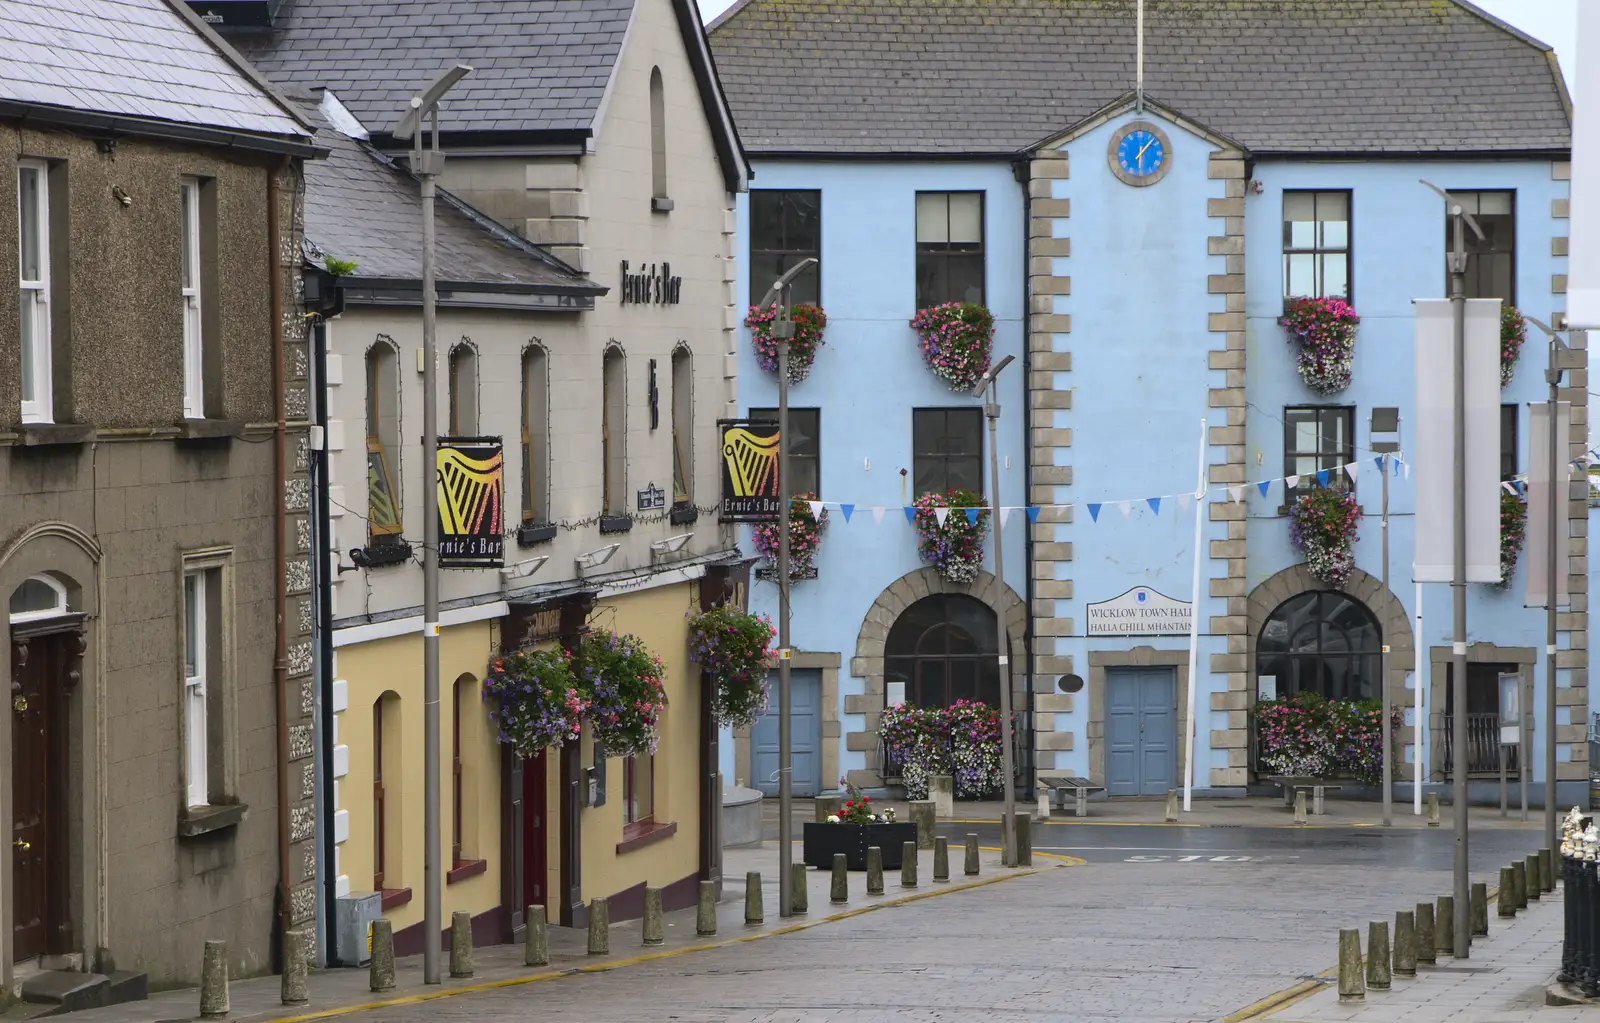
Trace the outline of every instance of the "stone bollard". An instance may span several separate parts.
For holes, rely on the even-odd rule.
[[[308,1001],[307,980],[307,954],[308,948],[307,935],[302,931],[287,931],[284,935],[284,960],[281,978],[281,1003],[286,1006],[303,1005]]]
[[[1388,990],[1391,985],[1391,969],[1388,925],[1386,921],[1370,921],[1366,965],[1366,987],[1375,990]]]
[[[1364,999],[1365,990],[1359,934],[1355,928],[1346,928],[1339,931],[1338,978],[1339,1001],[1344,1001]]]
[[[1470,932],[1473,937],[1488,936],[1487,885],[1483,882],[1473,882],[1470,888],[1469,914]]]
[[[761,876],[759,872],[746,872],[746,884],[744,918],[746,925],[764,923],[764,904],[761,883]]]
[[[830,899],[833,904],[842,904],[848,901],[848,859],[845,853],[834,853],[832,860],[832,870],[830,890]]]
[[[1392,976],[1413,977],[1417,971],[1417,935],[1414,911],[1400,910],[1395,916],[1393,953],[1392,954]]]
[[[1525,890],[1527,899],[1531,901],[1541,901],[1542,880],[1540,874],[1540,860],[1536,853],[1527,855],[1524,860],[1526,880]]]
[[[936,817],[940,819],[950,819],[954,817],[953,801],[953,776],[937,774],[932,776],[930,792],[935,808]]]
[[[1440,827],[1440,811],[1437,793],[1428,793],[1427,827]]]
[[[903,844],[901,872],[901,885],[903,889],[917,887],[918,879],[918,850],[917,843],[908,841]]]
[[[870,846],[867,851],[867,867],[866,890],[868,895],[884,895],[884,884],[882,850],[877,846]]]
[[[1164,818],[1166,823],[1176,823],[1178,820],[1178,798],[1176,789],[1173,789],[1168,791],[1165,809]]]
[[[609,955],[609,907],[607,898],[592,898],[589,904],[587,938],[587,955]]]
[[[1435,947],[1437,954],[1454,954],[1454,895],[1437,896],[1434,921]]]
[[[392,925],[391,921],[381,918],[370,922],[370,957],[369,980],[370,991],[383,992],[395,989],[395,968]]]
[[[1526,889],[1527,881],[1525,861],[1514,861],[1512,865],[1513,875],[1513,895],[1518,911],[1528,908],[1528,902]]]
[[[1433,903],[1420,902],[1415,905],[1416,958],[1419,963],[1432,964],[1437,961],[1436,942],[1436,932]]]
[[[933,881],[946,881],[950,879],[949,870],[948,839],[944,836],[935,837],[934,852]]]
[[[545,907],[541,905],[530,905],[525,907],[525,919],[524,966],[542,967],[549,965],[548,922]],[[647,910],[649,905],[649,889],[646,891],[646,904]]]
[[[664,918],[662,900],[662,890],[658,887],[646,887],[644,894],[642,930],[642,945],[647,946],[657,946],[664,944]]]
[[[1295,790],[1294,799],[1294,813],[1293,824],[1301,826],[1308,825],[1305,790]]]
[[[227,1016],[230,1011],[228,967],[226,942],[218,940],[206,940],[204,945],[200,999],[200,1014],[202,1018],[214,1019]]]
[[[806,865],[802,863],[791,863],[791,915],[806,915],[808,911],[808,874]]]
[[[1015,823],[1015,834],[1017,854],[1017,866],[1022,867],[1032,866],[1033,860],[1033,851],[1031,831],[1031,818],[1026,814],[1018,814]]]
[[[1497,915],[1502,918],[1514,918],[1517,910],[1515,895],[1514,869],[1508,866],[1500,868],[1499,888],[1497,898]]]
[[[980,865],[978,836],[974,833],[968,833],[965,838],[964,853],[964,874],[968,876],[977,876],[980,872]]]
[[[931,800],[914,800],[909,803],[909,820],[916,825],[916,844],[919,849],[932,849],[935,830],[935,803]]]
[[[1551,849],[1546,848],[1539,850],[1537,854],[1540,862],[1540,877],[1542,890],[1547,893],[1555,891],[1555,857]]]
[[[470,978],[474,972],[471,913],[466,911],[454,911],[452,915],[450,942],[450,974],[452,978]]]
[[[703,880],[699,882],[697,905],[696,932],[698,936],[711,936],[717,934],[716,901],[716,886],[714,882]]]

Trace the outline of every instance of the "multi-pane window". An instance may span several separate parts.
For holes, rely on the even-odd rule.
[[[50,310],[51,292],[49,224],[50,199],[47,164],[39,160],[23,160],[18,163],[21,418],[25,422],[53,422],[53,382]]]
[[[397,538],[402,531],[400,494],[395,471],[399,449],[398,360],[396,351],[387,339],[382,339],[368,350],[366,361],[367,406],[368,500],[368,522],[369,540],[378,541],[384,538]]]
[[[380,892],[386,889],[387,832],[387,815],[384,762],[385,752],[385,704],[393,696],[386,694],[374,702],[372,719],[373,829],[373,866],[374,872],[373,889]]]
[[[643,824],[652,822],[654,813],[654,758],[652,754],[626,757],[623,764],[623,783],[624,791],[623,806],[625,824]]]
[[[788,438],[784,443],[787,451],[790,496],[803,493],[820,494],[820,408],[792,408],[788,409]],[[749,413],[750,419],[778,421],[778,410],[774,408],[752,408]]]
[[[805,258],[818,258],[819,264],[801,275],[791,285],[791,301],[795,304],[816,304],[820,302],[820,274],[821,192],[816,190],[751,190],[749,194],[750,208],[750,303],[757,303],[784,272]]]
[[[183,310],[183,347],[184,413],[186,418],[205,418],[204,357],[200,244],[201,232],[200,180],[185,177],[180,183],[182,240],[181,279]]]
[[[462,696],[470,697],[471,681],[470,675],[457,679],[453,686],[452,715],[452,865],[460,865],[463,860],[464,800],[464,773],[462,751],[462,723],[466,707]]]
[[[1514,404],[1503,404],[1500,408],[1500,477],[1502,481],[1512,480],[1518,473],[1518,406]]]
[[[230,764],[227,753],[229,686],[230,669],[227,644],[225,585],[228,557],[227,552],[211,551],[183,556],[180,630],[181,674],[183,693],[183,777],[186,805],[192,807],[212,806],[231,793]]]
[[[191,571],[184,574],[184,641],[186,772],[187,801],[190,806],[209,805],[209,761],[207,689],[208,664],[207,643],[208,631],[208,572]]]
[[[671,404],[673,460],[674,503],[692,504],[693,472],[693,420],[692,353],[685,347],[680,346],[673,352],[671,364]]]
[[[548,521],[548,480],[549,458],[548,433],[548,353],[535,344],[526,350],[523,357],[523,370],[521,423],[523,524]]]
[[[603,358],[602,433],[603,477],[603,500],[605,514],[618,516],[627,514],[626,482],[625,358],[620,349],[613,347],[607,350]]]
[[[1469,229],[1463,229],[1468,260],[1464,283],[1466,298],[1497,298],[1509,305],[1515,305],[1516,246],[1515,193],[1511,191],[1480,191],[1476,192],[1451,192],[1460,200],[1465,211],[1473,216],[1484,234],[1482,241]],[[1445,250],[1447,255],[1455,243],[1450,217],[1445,218]]]
[[[1286,504],[1292,505],[1305,487],[1318,485],[1315,478],[1319,471],[1328,470],[1328,485],[1340,489],[1348,489],[1350,483],[1343,467],[1355,460],[1354,441],[1354,408],[1341,406],[1285,407],[1285,476],[1301,476],[1301,485],[1293,490],[1286,490]]]
[[[913,480],[915,497],[931,492],[942,493],[960,489],[976,494],[983,494],[982,411],[977,408],[913,409]]]
[[[1349,300],[1351,296],[1351,193],[1347,191],[1286,191],[1283,196],[1283,281],[1285,298],[1325,297]]]
[[[982,192],[918,192],[916,198],[916,302],[919,309],[948,302],[965,302],[983,304],[985,296],[984,211]]]
[[[452,436],[460,437],[475,436],[478,431],[478,370],[477,351],[470,343],[463,341],[451,350],[449,360],[449,431]]]

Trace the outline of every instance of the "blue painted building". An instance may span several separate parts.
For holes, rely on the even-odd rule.
[[[766,189],[807,192],[820,206],[821,299],[829,314],[828,345],[792,403],[820,408],[821,498],[862,505],[906,504],[893,473],[917,454],[907,420],[925,401],[960,406],[922,366],[904,324],[915,301],[916,193],[984,188],[985,297],[1001,323],[999,351],[1022,351],[1001,422],[1002,483],[1039,510],[1006,529],[1022,562],[1004,573],[1028,611],[1018,675],[1023,789],[1043,775],[1085,775],[1114,795],[1159,794],[1182,785],[1192,753],[1194,788],[1229,795],[1263,783],[1250,713],[1257,700],[1308,689],[1332,698],[1377,698],[1382,684],[1411,724],[1422,687],[1421,753],[1408,726],[1399,741],[1401,798],[1419,759],[1426,784],[1444,783],[1455,766],[1442,729],[1451,634],[1449,587],[1412,584],[1413,300],[1446,295],[1444,205],[1420,178],[1459,194],[1487,231],[1471,252],[1467,291],[1559,324],[1565,293],[1571,108],[1550,50],[1467,3],[1147,2],[1143,91],[1139,92],[1133,1],[1009,0],[984,5],[918,0],[746,0],[711,28],[712,46],[756,174],[740,219],[739,287],[755,300],[790,250],[771,220],[749,214]],[[879,784],[875,718],[888,701],[939,702],[923,680],[958,670],[948,651],[905,646],[908,637],[961,633],[962,593],[923,593],[910,530],[901,522],[842,526],[834,512],[816,580],[795,586],[794,637],[817,671],[817,776],[828,786],[827,756],[865,784]],[[1507,589],[1473,584],[1469,600],[1469,776],[1495,776],[1498,675],[1519,671],[1544,706],[1544,612],[1523,607],[1520,568]],[[1560,618],[1557,750],[1563,801],[1584,791],[1587,754],[1587,505],[1578,495],[1568,505],[1564,555],[1573,604]],[[1290,543],[1286,478],[1310,487],[1351,488],[1364,513],[1350,576],[1338,585],[1317,579]],[[1349,386],[1327,395],[1306,386],[1278,318],[1293,297],[1344,298],[1360,316]],[[1544,400],[1544,345],[1531,339],[1503,394],[1501,450],[1472,452],[1512,478],[1528,470],[1528,402]],[[1383,570],[1378,425],[1393,415],[1400,452],[1389,456],[1389,565]],[[1587,448],[1587,371],[1573,370],[1561,398],[1574,402],[1570,457]],[[741,355],[741,408],[772,403],[772,380]],[[761,724],[725,771],[749,781],[763,762]],[[1533,778],[1542,782],[1544,727],[1533,735]],[[1188,622],[1199,614],[1192,681]],[[757,588],[752,604],[773,609],[772,589]]]

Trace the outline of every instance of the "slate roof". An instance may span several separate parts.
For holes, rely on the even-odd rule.
[[[742,138],[751,153],[1004,153],[1020,151],[1073,126],[1135,87],[1135,0],[744,0],[709,26],[712,49]],[[1569,101],[1549,48],[1459,0],[1147,0],[1145,90],[1173,109],[1261,154],[1565,151],[1570,147]]]
[[[398,118],[406,100],[438,72],[460,62],[471,65],[475,72],[455,86],[442,104],[448,131],[586,131],[591,128],[630,20],[634,0],[285,0],[270,34],[237,37],[235,44],[262,71],[278,81],[329,88],[374,132],[387,132]]]
[[[267,136],[306,138],[310,133],[212,39],[164,0],[5,0],[0,5],[0,101],[10,106],[42,107]]]
[[[420,238],[421,202],[418,182],[405,170],[367,144],[335,131],[315,106],[306,110],[318,127],[315,140],[330,151],[326,160],[306,161],[305,237],[310,246],[323,254],[359,264],[351,278],[356,281],[420,282],[422,276]],[[441,285],[476,285],[472,290],[605,292],[603,288],[545,251],[502,227],[441,188],[435,208],[436,274]]]

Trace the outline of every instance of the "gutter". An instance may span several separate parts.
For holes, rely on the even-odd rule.
[[[232,150],[315,159],[325,158],[329,151],[312,143],[308,137],[260,135],[214,127],[182,124],[117,114],[108,114],[47,104],[0,99],[0,119],[16,120],[28,124],[121,136],[139,137],[187,145],[200,145]]]

